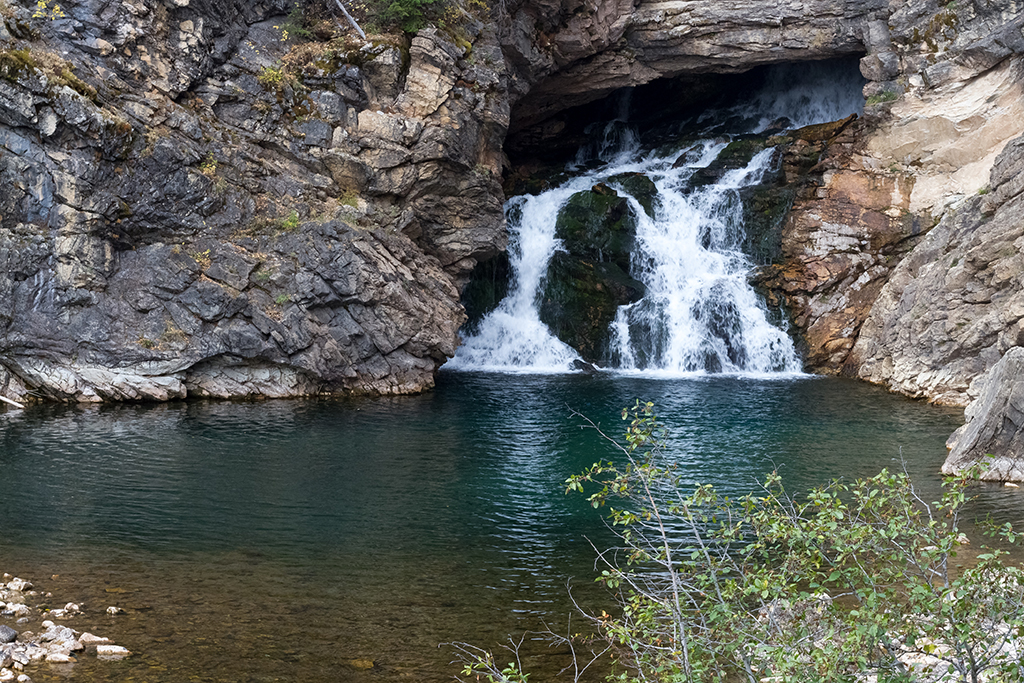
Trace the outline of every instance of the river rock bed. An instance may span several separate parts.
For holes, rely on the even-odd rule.
[[[15,681],[19,683],[30,683],[32,679],[25,671],[30,667],[44,662],[52,664],[72,665],[84,656],[93,656],[99,659],[118,660],[131,654],[127,648],[115,644],[108,638],[74,629],[54,621],[68,621],[85,614],[85,605],[68,602],[62,607],[51,608],[50,604],[59,604],[53,593],[36,591],[30,581],[4,573],[0,585],[0,682]],[[104,611],[113,616],[121,612],[117,606],[110,606]]]

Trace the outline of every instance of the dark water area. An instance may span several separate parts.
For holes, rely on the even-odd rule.
[[[775,468],[795,490],[837,478],[867,476],[904,462],[926,496],[937,497],[946,436],[962,422],[962,411],[912,402],[859,382],[814,378],[759,380],[728,377],[658,380],[621,376],[519,375],[444,372],[435,392],[405,398],[103,406],[43,406],[0,413],[0,569],[32,580],[60,601],[82,602],[85,613],[67,624],[111,637],[137,654],[121,662],[98,662],[87,656],[75,665],[34,667],[33,679],[96,681],[444,681],[458,672],[445,642],[466,641],[489,648],[522,631],[565,630],[571,609],[566,584],[586,607],[611,607],[608,598],[594,584],[593,548],[610,540],[599,515],[578,495],[564,495],[563,480],[612,451],[570,411],[579,410],[617,437],[622,431],[619,410],[637,398],[654,401],[670,432],[671,450],[688,481],[709,482],[732,493],[751,491],[758,477]],[[1013,490],[984,486],[974,508],[1012,522],[1024,517],[1024,497]],[[549,680],[565,662],[562,653],[536,644],[527,647],[537,680]],[[125,608],[125,615],[106,616],[108,604]]]

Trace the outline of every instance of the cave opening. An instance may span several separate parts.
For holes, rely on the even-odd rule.
[[[741,73],[703,73],[658,79],[643,85],[618,89],[604,97],[585,104],[567,107],[540,121],[525,120],[516,107],[512,109],[510,126],[504,149],[509,161],[508,171],[513,173],[526,167],[543,167],[574,162],[580,149],[593,140],[599,126],[616,119],[622,120],[635,130],[644,148],[651,149],[684,137],[690,138],[700,134],[743,134],[754,123],[740,114],[743,104],[757,106],[795,86],[802,86],[784,106],[813,106],[813,102],[798,102],[816,92],[823,98],[843,98],[852,112],[863,110],[863,88],[866,82],[859,70],[860,54],[826,60],[762,65]],[[711,122],[709,112],[724,112],[728,117]]]

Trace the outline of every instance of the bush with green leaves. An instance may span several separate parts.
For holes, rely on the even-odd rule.
[[[445,4],[444,0],[372,0],[372,4],[377,13],[377,20],[382,26],[389,27],[394,26],[410,33],[416,33],[429,22],[437,18],[444,9]]]
[[[733,501],[706,484],[684,490],[666,452],[665,430],[654,414],[652,404],[639,402],[622,413],[628,423],[624,444],[614,441],[616,456],[566,480],[567,491],[589,492],[590,504],[609,509],[608,521],[622,543],[601,553],[602,581],[619,599],[618,615],[594,617],[595,626],[619,653],[623,666],[610,678],[623,681],[724,682],[925,681],[1024,682],[1024,570],[1006,563],[1005,552],[983,549],[958,569],[953,560],[967,540],[958,527],[968,496],[970,474],[946,481],[941,501],[925,502],[905,474],[886,471],[868,479],[836,481],[795,498],[786,493],[778,473],[771,473],[756,492]],[[521,681],[521,668],[504,677],[499,669],[469,668],[476,673],[486,670],[492,682]],[[1017,540],[1013,528],[1007,525],[993,532],[1009,543]]]

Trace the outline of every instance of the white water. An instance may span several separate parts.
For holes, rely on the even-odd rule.
[[[615,189],[628,199],[638,223],[630,274],[647,287],[643,300],[620,308],[611,327],[610,370],[666,376],[719,372],[752,375],[801,372],[801,363],[784,328],[769,321],[769,313],[746,279],[753,265],[740,249],[744,236],[738,188],[758,184],[771,163],[772,149],[757,154],[746,167],[728,172],[715,184],[692,190],[686,181],[697,169],[710,164],[727,145],[721,139],[704,141],[688,152],[685,165],[672,169],[679,152],[666,157],[643,156],[635,132],[625,122],[625,113],[596,133],[594,141],[576,157],[576,165],[596,157],[607,164],[539,195],[514,197],[506,206],[510,238],[509,253],[513,274],[509,295],[479,323],[478,333],[465,339],[446,369],[536,373],[567,372],[579,355],[555,337],[540,320],[537,305],[549,261],[561,246],[554,233],[557,213],[574,193],[589,190],[594,184],[623,173],[644,173],[657,185],[658,197],[654,220],[620,186]],[[858,91],[827,72],[806,67],[802,82],[791,70],[781,69],[769,78],[766,88],[753,96],[748,104],[706,116],[709,123],[727,117],[745,119],[748,130],[761,130],[784,115],[796,126],[841,119],[863,106]]]

